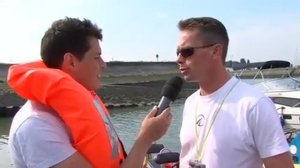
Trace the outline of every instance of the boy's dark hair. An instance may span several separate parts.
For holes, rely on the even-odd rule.
[[[85,19],[82,21],[76,18],[71,18],[67,17],[64,19],[58,20],[54,22],[50,28],[46,31],[41,41],[41,56],[43,61],[48,67],[53,68],[60,68],[62,63],[64,54],[69,52],[75,55],[79,60],[83,59],[85,52],[89,50],[90,47],[89,42],[89,38],[94,37],[102,41],[102,30],[96,26],[98,25],[92,24],[90,20]]]
[[[223,49],[224,47],[222,58],[223,56],[223,63],[225,63],[229,40],[226,28],[225,27],[220,21],[214,18],[208,17],[198,17],[196,18],[190,18],[183,20],[179,21],[178,26],[178,27],[181,31],[186,30],[196,30],[198,31],[200,36],[204,43],[207,43],[204,45],[218,43],[223,45]]]

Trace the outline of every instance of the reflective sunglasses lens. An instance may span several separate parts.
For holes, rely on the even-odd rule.
[[[181,56],[183,56],[185,58],[193,55],[194,53],[194,49],[192,48],[188,48],[186,49],[182,49],[180,52]]]

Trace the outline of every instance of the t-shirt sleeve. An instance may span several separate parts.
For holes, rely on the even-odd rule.
[[[57,121],[51,122],[44,120],[38,119],[33,117],[28,119],[19,129],[17,133],[14,137],[27,167],[36,168],[50,167],[57,164],[66,159],[77,151],[72,147],[69,135],[65,127],[62,123]]]
[[[255,145],[259,154],[261,158],[266,158],[280,154],[289,151],[289,147],[281,125],[279,116],[273,103],[268,97],[262,97],[257,103],[251,110],[249,116],[250,114],[250,124],[252,132]]]

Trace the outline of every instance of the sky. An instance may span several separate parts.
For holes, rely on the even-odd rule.
[[[221,21],[227,29],[230,38],[229,49],[227,56],[227,60],[233,60],[238,61],[242,58],[248,59],[252,62],[258,61],[279,60],[285,60],[289,61],[295,65],[300,65],[300,0],[294,0],[205,0],[117,0],[0,0],[0,14],[1,18],[0,33],[0,62],[7,63],[21,63],[40,59],[40,42],[45,32],[51,25],[53,21],[67,17],[85,18],[90,20],[103,29],[103,39],[101,45],[104,61],[156,61],[156,54],[159,54],[159,61],[176,61],[176,52],[179,32],[177,26],[178,21],[186,18],[206,16],[213,17]]]

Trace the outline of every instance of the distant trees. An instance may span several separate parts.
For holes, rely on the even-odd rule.
[[[246,60],[243,58],[241,58],[240,61],[240,63],[245,64],[249,64],[250,62],[250,60],[248,58],[246,63]]]
[[[244,58],[241,58],[240,61],[240,63],[245,64],[246,64],[246,62]]]

